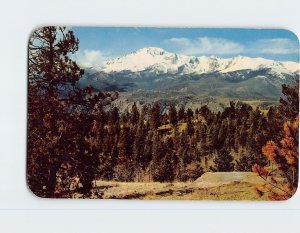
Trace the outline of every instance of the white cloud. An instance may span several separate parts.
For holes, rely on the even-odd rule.
[[[77,63],[83,67],[100,67],[103,63],[104,61],[108,60],[108,53],[105,53],[99,50],[82,50],[84,51],[79,51],[77,52],[75,60],[76,58]]]
[[[283,38],[263,39],[251,42],[246,44],[222,38],[208,37],[200,37],[193,39],[186,38],[173,38],[163,41],[169,46],[173,49],[180,53],[190,55],[223,55],[246,54],[244,53],[253,54],[265,54],[278,55],[295,54],[299,52],[299,46],[298,41],[291,40],[287,38]]]
[[[221,38],[207,37],[199,37],[194,39],[182,38],[172,38],[165,41],[168,45],[176,49],[176,48],[182,53],[190,55],[213,54],[219,55],[224,54],[238,54],[244,52],[245,48],[244,45],[241,44],[237,42]]]
[[[191,40],[187,38],[172,38],[167,40],[164,42],[171,44],[171,45],[186,46],[190,46],[191,44]]]
[[[293,41],[287,38],[275,38],[271,39],[262,39],[255,42],[253,44],[251,47],[253,47],[252,50],[253,53],[274,54],[283,54],[281,55],[290,54],[295,54],[299,52],[299,45],[297,41]]]

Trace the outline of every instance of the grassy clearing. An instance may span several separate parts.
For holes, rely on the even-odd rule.
[[[217,173],[216,175],[212,174],[208,174],[208,178],[211,184],[215,182],[213,185],[205,185],[206,180],[198,180],[194,182],[176,182],[170,183],[148,182],[124,182],[102,181],[98,180],[95,185],[93,198],[114,199],[130,199],[153,200],[268,200],[267,196],[260,197],[255,190],[256,185],[253,181],[253,176],[249,177],[248,174],[244,174],[247,180],[233,180],[229,182],[220,179]],[[228,174],[229,177],[231,175],[236,176],[233,174]]]
[[[253,200],[260,201],[264,200],[268,200],[267,196],[259,197],[255,190],[255,185],[244,182],[235,182],[237,183],[222,185],[217,187],[203,188],[195,189],[191,192],[184,195],[174,195],[166,196],[148,195],[142,199],[154,200],[158,200],[156,199],[163,200],[245,200],[249,201]]]

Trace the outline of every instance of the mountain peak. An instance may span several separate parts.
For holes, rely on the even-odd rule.
[[[166,52],[166,51],[161,48],[155,47],[146,47],[142,48],[132,53],[148,53],[154,55],[161,55]]]
[[[242,56],[238,56],[231,58],[222,58],[214,56],[209,57],[203,56],[198,57],[194,56],[181,55],[174,53],[168,52],[161,48],[155,47],[145,47],[121,57],[115,58],[105,63],[101,70],[105,72],[118,72],[127,70],[133,72],[137,72],[145,70],[154,70],[157,72],[168,73],[166,72],[187,74],[190,73],[196,73],[200,74],[203,73],[218,72],[225,73],[234,71],[251,69],[252,70],[257,70],[265,68],[272,69],[276,73],[293,73],[299,71],[299,63],[293,62],[282,62],[260,58],[253,58]]]

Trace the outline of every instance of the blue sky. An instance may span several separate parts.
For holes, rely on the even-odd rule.
[[[206,56],[231,57],[239,55],[253,57],[262,57],[275,60],[284,61],[299,61],[299,42],[295,34],[287,30],[269,29],[216,29],[186,28],[142,28],[94,27],[71,27],[75,34],[79,39],[79,50],[75,56],[76,60],[83,65],[90,66],[100,65],[105,61],[115,57],[124,55],[144,47],[159,47],[171,52],[187,55]]]

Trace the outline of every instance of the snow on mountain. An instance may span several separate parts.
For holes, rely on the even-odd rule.
[[[289,61],[285,62],[281,62],[262,58],[253,58],[241,56],[230,58],[222,58],[211,56],[212,57],[202,56],[198,57],[194,56],[179,55],[179,54],[168,52],[160,48],[150,47],[146,47],[131,53],[125,56],[115,58],[106,62],[100,70],[107,73],[114,72],[118,72],[127,70],[133,72],[148,70],[165,73],[180,73],[184,74],[195,73],[199,74],[204,73],[217,72],[226,73],[234,71],[250,69],[253,70],[257,70],[265,68],[269,68],[275,74],[280,74],[284,73],[288,74],[292,73],[299,72],[300,68],[299,63]]]
[[[289,70],[289,71],[294,73],[299,72],[299,63],[288,61],[284,62],[282,62],[283,66],[288,70]]]
[[[122,57],[118,57],[106,62],[102,70],[106,72],[111,72],[115,71],[116,72],[125,70],[129,70],[134,72],[139,71],[145,70],[151,68],[153,68],[164,72],[173,71],[177,71],[179,66],[187,63],[190,57],[182,55],[179,55],[167,52],[162,49],[158,48],[148,47],[149,48],[144,48],[132,53]]]

